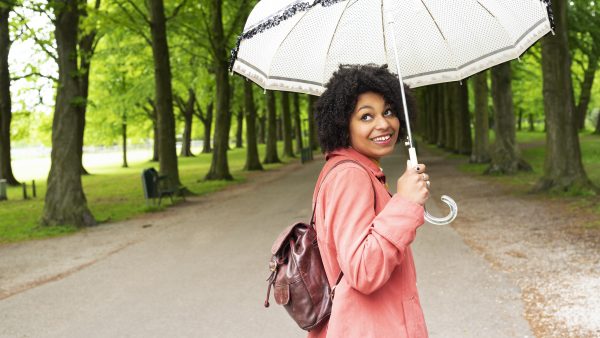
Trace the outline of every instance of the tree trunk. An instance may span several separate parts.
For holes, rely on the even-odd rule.
[[[15,178],[12,170],[11,147],[10,129],[12,117],[12,113],[10,87],[10,76],[8,58],[11,45],[9,34],[9,15],[12,10],[12,5],[9,3],[4,6],[0,6],[0,178],[5,179],[9,185],[15,186],[20,184]]]
[[[471,128],[470,117],[468,103],[468,91],[467,78],[460,83],[456,82],[454,84],[457,95],[454,101],[455,105],[455,126],[456,130],[455,145],[455,149],[457,153],[465,155],[470,155],[472,149]]]
[[[264,112],[264,110],[262,115],[258,116],[259,129],[258,138],[258,143],[261,144],[265,144],[266,142],[266,117]]]
[[[150,13],[152,48],[154,63],[155,85],[155,101],[157,113],[157,119],[159,135],[159,170],[161,175],[166,175],[166,183],[169,188],[176,188],[181,185],[179,177],[178,166],[178,162],[176,150],[175,123],[173,109],[173,99],[169,53],[166,31],[166,23],[163,0],[148,0],[148,7]]]
[[[585,127],[585,122],[588,108],[591,97],[591,90],[594,82],[595,74],[598,69],[598,57],[594,56],[588,56],[588,66],[584,73],[584,80],[581,86],[581,90],[580,94],[579,101],[576,107],[577,126],[578,130],[583,130]]]
[[[256,110],[253,97],[253,85],[251,81],[244,81],[244,101],[246,117],[246,141],[247,145],[246,158],[244,169],[249,171],[256,170],[264,170],[260,162],[259,158],[256,134]]]
[[[523,113],[523,109],[519,107],[518,110],[517,130],[520,131],[522,130],[522,123]]]
[[[191,150],[192,136],[193,119],[195,110],[196,102],[196,96],[194,91],[192,88],[188,88],[188,99],[184,105],[183,101],[180,97],[176,97],[176,102],[177,100],[179,108],[184,118],[184,129],[182,137],[182,145],[180,155],[182,157],[192,157],[194,156]]]
[[[277,141],[283,141],[283,125],[282,120],[279,116],[279,118],[276,118],[276,137]]]
[[[236,136],[236,148],[243,148],[243,128],[244,112],[240,110],[236,116],[237,117]]]
[[[214,139],[214,150],[212,156],[211,166],[205,178],[208,180],[232,180],[233,178],[229,171],[227,152],[229,145],[230,113],[229,114],[230,94],[230,85],[228,75],[228,55],[227,42],[224,35],[222,17],[223,17],[221,0],[210,1],[212,32],[212,40],[214,60],[214,65],[216,81],[216,94],[217,98],[216,107],[216,117]]]
[[[445,107],[445,93],[444,89],[445,85],[441,84],[436,84],[438,85],[434,85],[435,89],[435,107],[437,118],[438,131],[437,140],[437,146],[441,148],[445,148],[446,136],[446,115],[447,115]]]
[[[126,113],[122,113],[122,150],[123,160],[122,167],[124,168],[128,168],[127,155],[127,117]]]
[[[213,117],[213,109],[214,105],[212,101],[207,105],[206,111],[206,115],[204,117],[201,113],[199,116],[203,124],[204,128],[203,146],[202,153],[212,153],[211,142],[211,137]],[[199,109],[200,112],[200,108]]]
[[[158,133],[157,118],[156,108],[154,102],[151,98],[147,98],[147,101],[150,106],[150,110],[144,105],[141,106],[149,118],[152,122],[153,132],[152,137],[153,135],[153,151],[152,155],[151,162],[157,162],[159,157],[158,145],[159,143]]]
[[[470,162],[475,163],[486,163],[490,161],[489,151],[489,127],[488,120],[489,116],[488,111],[488,97],[487,72],[485,71],[474,76],[475,113],[475,141],[473,145]]]
[[[156,163],[159,159],[159,138],[158,127],[156,122],[153,122],[153,155],[151,161]]]
[[[599,110],[596,121],[596,126],[594,134],[599,135],[600,135],[600,112]]]
[[[267,109],[267,125],[266,154],[263,163],[267,164],[272,163],[277,163],[281,162],[278,156],[277,151],[277,139],[276,130],[277,126],[276,117],[276,111],[275,107],[276,103],[275,92],[268,90],[266,91]]]
[[[292,138],[292,131],[291,116],[289,98],[289,92],[282,92],[281,99],[282,107],[282,120],[283,128],[282,132],[283,136],[284,146],[283,152],[285,157],[294,157],[293,143]]]
[[[543,82],[544,108],[546,119],[546,147],[543,177],[539,180],[534,189],[538,191],[551,190],[565,191],[573,189],[588,189],[593,187],[583,167],[581,159],[581,153],[575,117],[572,108],[569,86],[570,71],[568,58],[569,52],[567,29],[567,4],[566,0],[553,1],[554,16],[556,24],[555,35],[548,35],[542,39],[542,60]]]
[[[318,135],[318,129],[316,125],[315,114],[314,110],[317,99],[317,97],[312,95],[308,95],[308,115],[309,133],[308,131],[309,137],[309,145],[312,150],[317,150],[319,146]]]
[[[78,153],[81,163],[81,171],[82,175],[87,175],[90,173],[84,168],[82,158],[83,153],[84,137],[89,89],[89,77],[92,57],[93,57],[97,34],[97,30],[94,26],[92,29],[80,30],[81,37],[79,41],[79,53],[81,80],[80,78],[81,93],[83,104],[80,115],[78,117],[77,129],[78,135]],[[80,6],[82,19],[88,16],[87,7],[87,3],[83,2]],[[96,0],[94,8],[98,10],[101,2],[100,0]]]
[[[514,174],[519,170],[523,170],[528,171],[532,170],[531,166],[526,162],[520,158],[520,154],[516,140],[515,119],[513,105],[511,78],[511,66],[509,61],[492,68],[491,72],[492,76],[492,95],[494,104],[495,134],[495,141],[492,150],[491,156],[492,160],[490,165],[486,171],[487,174]]]
[[[427,110],[427,118],[425,123],[427,124],[425,127],[427,138],[427,142],[431,144],[438,144],[438,131],[439,125],[438,116],[438,107],[437,96],[438,86],[429,86],[424,88],[425,94],[424,93],[426,108],[425,106],[422,108]]]
[[[78,147],[78,118],[81,114],[82,105],[77,58],[72,56],[77,55],[77,37],[79,20],[78,1],[74,0],[55,0],[49,3],[54,10],[55,18],[55,35],[57,48],[59,76],[52,130],[51,166],[47,182],[47,189],[42,220],[42,224],[50,226],[54,225],[71,224],[80,227],[96,225],[96,221],[88,208],[86,197],[83,190],[81,178],[81,164]]]
[[[296,144],[296,148],[299,154],[302,152],[303,145],[302,136],[302,127],[301,123],[300,110],[299,96],[298,92],[293,94],[294,120],[294,125]]]
[[[531,113],[528,115],[529,127],[528,131],[532,132],[535,131],[534,119],[534,115]]]
[[[455,151],[454,147],[455,145],[455,130],[456,132],[455,124],[456,118],[453,116],[456,114],[454,102],[456,98],[457,93],[455,85],[451,83],[447,83],[443,85],[444,89],[444,117],[445,123],[445,140],[444,145],[445,149],[451,151]]]

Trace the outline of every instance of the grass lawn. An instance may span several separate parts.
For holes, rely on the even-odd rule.
[[[542,132],[517,132],[517,142],[519,143],[523,158],[533,167],[533,172],[527,173],[523,172],[510,176],[483,176],[482,174],[488,166],[487,164],[477,164],[463,163],[460,167],[461,171],[482,176],[483,178],[509,186],[518,194],[522,194],[529,193],[537,181],[542,177],[545,155],[545,134]],[[580,142],[582,154],[582,161],[587,174],[589,178],[596,186],[600,187],[600,136],[588,133],[580,133]],[[564,193],[552,193],[541,195],[547,198],[564,200],[571,207],[575,210],[585,209],[593,212],[598,215],[598,221],[594,221],[586,226],[595,227],[600,227],[600,196],[598,196],[592,191],[573,191]]]
[[[167,197],[160,208],[146,206],[141,183],[141,173],[143,169],[151,167],[158,169],[158,163],[148,161],[148,151],[138,152],[133,151],[129,159],[129,168],[121,168],[121,153],[113,153],[84,155],[84,165],[91,175],[82,177],[83,187],[92,213],[99,222],[124,220],[146,212],[155,211],[171,204]],[[38,224],[42,214],[46,187],[46,178],[49,167],[49,158],[27,160],[25,164],[17,164],[15,171],[18,179],[28,184],[28,194],[31,198],[31,180],[35,179],[38,198],[23,200],[22,187],[9,187],[7,192],[8,200],[0,202],[0,243],[15,242],[24,240],[64,235],[78,230],[72,226],[43,227]],[[245,162],[246,149],[231,149],[228,159],[231,173],[234,177],[235,181],[202,181],[210,166],[211,154],[201,154],[191,158],[179,158],[179,171],[182,184],[195,194],[200,195],[215,191],[231,184],[243,182],[247,174],[242,169]],[[265,145],[259,145],[260,159],[264,157]],[[284,164],[264,165],[265,170],[276,168]],[[278,144],[280,157],[282,153],[282,144]]]

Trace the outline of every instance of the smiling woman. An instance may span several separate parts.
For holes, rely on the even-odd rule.
[[[388,190],[383,172],[379,165],[380,158],[392,153],[404,124],[400,84],[385,66],[343,66],[333,75],[317,105],[316,114],[321,145],[325,152],[327,161],[320,175],[313,195],[314,221],[320,253],[330,285],[336,289],[329,322],[310,331],[309,337],[427,337],[427,331],[417,292],[415,270],[410,246],[415,237],[417,228],[424,223],[424,204],[429,196],[424,164],[420,164],[415,168],[409,166],[397,182],[397,193],[392,196]],[[411,112],[415,111],[413,101],[409,99]]]

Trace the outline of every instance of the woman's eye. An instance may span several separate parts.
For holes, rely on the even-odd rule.
[[[392,116],[393,114],[394,113],[390,110],[392,109],[388,109],[384,112],[384,116]]]
[[[365,114],[361,116],[361,120],[366,121],[372,120],[373,118],[371,114]]]

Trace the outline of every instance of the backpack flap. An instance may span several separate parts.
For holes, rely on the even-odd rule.
[[[294,230],[297,226],[302,227],[307,227],[309,226],[302,222],[299,222],[292,224],[283,230],[279,235],[275,241],[271,249],[271,255],[275,255],[288,244],[290,235],[292,235],[294,231]]]
[[[289,303],[290,295],[289,289],[289,285],[287,284],[284,284],[280,285],[274,285],[274,297],[278,305],[285,305]]]

